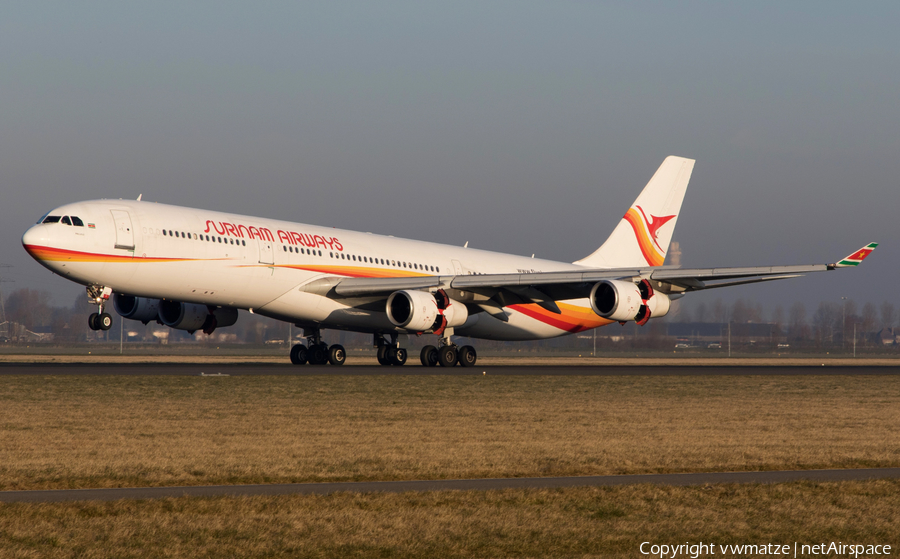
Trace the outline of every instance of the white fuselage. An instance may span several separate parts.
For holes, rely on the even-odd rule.
[[[303,224],[138,201],[104,200],[68,204],[48,213],[81,225],[60,222],[36,224],[23,235],[24,248],[41,264],[65,278],[84,285],[108,286],[115,292],[136,296],[242,309],[301,325],[369,332],[405,332],[389,321],[382,305],[331,298],[304,290],[309,283],[328,277],[402,277],[545,272],[584,269],[573,264]],[[594,314],[587,299],[558,302],[562,313],[552,313],[534,304],[507,306],[508,323],[484,313],[471,314],[465,324],[455,329],[455,334],[481,338],[515,340],[547,338],[588,329],[610,323]]]

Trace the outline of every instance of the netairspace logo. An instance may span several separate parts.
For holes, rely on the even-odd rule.
[[[891,545],[855,544],[844,544],[840,542],[834,542],[814,544],[801,544],[797,541],[792,544],[736,544],[718,545],[711,543],[657,544],[642,542],[640,548],[640,554],[666,559],[690,558],[696,559],[702,556],[720,556],[724,557],[743,556],[773,556],[804,557],[820,555],[852,557],[856,559],[861,556],[891,555]]]

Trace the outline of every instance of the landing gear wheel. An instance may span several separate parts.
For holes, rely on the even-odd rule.
[[[344,364],[346,357],[346,353],[344,347],[338,344],[330,346],[328,353],[328,360],[331,365],[339,366]]]
[[[390,361],[391,365],[398,366],[403,366],[406,362],[408,358],[408,351],[404,348],[392,348],[388,355],[390,356]]]
[[[438,350],[439,364],[443,367],[452,367],[456,365],[458,357],[457,347],[453,346],[445,346]]]
[[[327,363],[328,357],[327,347],[323,344],[318,344],[310,347],[308,351],[308,362],[312,365],[323,365]]]
[[[306,346],[302,344],[296,344],[291,348],[290,353],[290,359],[292,364],[298,365],[302,365],[307,363],[309,355],[308,354],[308,350]]]
[[[422,350],[420,355],[420,359],[423,366],[432,367],[436,366],[438,363],[438,352],[436,347],[431,345],[426,345]]]
[[[458,362],[460,366],[465,367],[471,367],[475,365],[477,359],[477,355],[474,347],[466,345],[459,349],[458,356]]]
[[[392,364],[388,356],[389,354],[390,347],[386,345],[379,345],[377,352],[377,359],[379,364],[383,366],[388,366]]]
[[[110,314],[104,312],[99,315],[96,322],[100,330],[105,331],[110,330],[112,326],[113,320]]]
[[[100,329],[98,322],[99,317],[99,313],[93,313],[89,315],[88,322],[89,328],[94,331],[96,331]]]

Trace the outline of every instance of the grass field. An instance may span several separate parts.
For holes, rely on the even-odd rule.
[[[408,376],[204,377],[142,376],[5,376],[0,379],[0,489],[14,489],[232,483],[568,475],[681,471],[900,466],[900,378],[891,376],[691,377]],[[639,485],[625,487],[231,498],[188,498],[98,503],[0,504],[0,557],[398,557],[639,557],[640,543],[780,544],[834,542],[892,545],[896,554],[900,521],[900,480],[862,482],[670,487]]]
[[[757,377],[487,377],[414,376],[315,377],[56,377],[6,376],[0,384],[0,489],[18,489],[360,480],[431,479],[736,470],[900,466],[900,378],[891,376]]]
[[[638,485],[625,487],[386,494],[198,499],[193,498],[97,503],[27,504],[0,505],[0,557],[92,558],[173,557],[461,558],[466,557],[640,557],[640,542],[664,543],[781,544],[834,542],[889,545],[896,556],[900,518],[900,481],[832,483],[796,483],[777,485],[725,485],[675,488]]]

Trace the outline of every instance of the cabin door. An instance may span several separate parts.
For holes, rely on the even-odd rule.
[[[124,210],[111,210],[116,229],[116,239],[115,248],[133,251],[135,248],[134,235],[131,218],[128,212]]]
[[[259,263],[261,264],[274,265],[274,249],[273,242],[263,239],[259,239]]]

